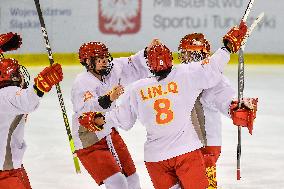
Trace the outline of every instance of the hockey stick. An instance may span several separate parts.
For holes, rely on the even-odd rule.
[[[264,12],[262,12],[254,21],[248,30],[245,36],[245,39],[243,40],[241,44],[241,47],[244,51],[244,49],[246,45],[246,43],[249,37],[254,29],[257,25],[262,19],[264,16]]]
[[[242,18],[242,19],[245,23],[247,19],[253,5],[255,0],[250,0],[249,4],[248,4],[246,9],[245,12],[245,13]]]
[[[243,54],[244,52],[242,48],[240,48],[238,56],[238,89],[238,93],[239,109],[241,105],[241,99],[243,98],[244,80],[244,58]],[[238,136],[237,153],[237,180],[240,180],[240,167],[241,149],[241,126],[238,126]]]
[[[247,41],[252,32],[257,25],[262,19],[264,15],[264,12],[262,12],[255,20],[248,30],[246,34],[245,38],[242,42],[242,45],[239,51],[238,60],[239,64],[238,65],[238,91],[239,109],[241,106],[241,99],[243,99],[244,81],[244,50]],[[237,180],[240,180],[240,165],[241,147],[241,128],[239,125],[238,130],[238,137],[237,156]]]
[[[58,97],[58,98],[62,112],[63,118],[65,125],[66,131],[67,133],[70,146],[73,157],[74,165],[75,165],[76,173],[80,173],[80,167],[78,159],[75,152],[75,148],[74,141],[72,136],[70,127],[66,111],[60,86],[59,84],[56,84],[56,89]],[[54,62],[53,56],[46,29],[42,13],[40,6],[39,0],[34,0],[36,7],[40,23],[42,32],[44,38],[46,49],[47,51],[50,64],[52,65]]]
[[[110,151],[114,158],[121,170],[122,171],[123,171],[122,166],[117,153],[113,144],[112,141],[111,135],[110,134],[106,136],[107,145],[108,145]]]
[[[238,63],[239,61],[238,68],[238,92],[239,108],[241,105],[241,101],[239,101],[243,98],[244,80],[244,66],[243,49],[241,48],[240,47],[239,54],[238,58],[239,56]],[[237,154],[237,180],[240,180],[240,167],[241,149],[241,126],[238,126],[238,135]],[[242,21],[246,22],[247,19],[253,5],[254,1],[255,0],[250,0],[250,1],[245,11],[245,13],[242,18]]]
[[[122,172],[123,172],[122,166],[118,155],[112,141],[111,135],[110,134],[106,136],[106,139],[108,147],[115,160]],[[118,83],[118,85],[121,85],[121,78],[119,78]]]

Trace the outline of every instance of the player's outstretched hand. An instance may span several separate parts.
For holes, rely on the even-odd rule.
[[[239,26],[236,26],[230,29],[228,33],[223,37],[223,42],[225,46],[230,52],[235,53],[240,49],[242,41],[243,41],[247,32],[247,26],[245,22],[243,21],[242,20]]]
[[[94,112],[85,112],[87,113],[83,113],[83,115],[79,117],[79,121],[80,125],[84,127],[88,130],[92,132],[99,131],[101,131],[103,129],[103,125],[105,124],[104,116],[100,113]]]
[[[38,75],[34,80],[36,87],[42,92],[48,92],[51,90],[52,86],[59,83],[63,78],[63,74],[61,65],[57,63],[56,63],[51,66],[47,67],[42,71],[38,74]]]
[[[233,124],[238,126],[247,127],[249,131],[250,134],[252,134],[254,120],[256,117],[257,106],[258,98],[245,98],[241,100],[241,106],[239,109],[238,103],[239,105],[238,100],[236,100],[232,101],[230,108],[230,112],[232,120],[233,120]]]
[[[110,99],[112,102],[118,99],[120,95],[122,95],[124,92],[124,87],[121,85],[117,85],[117,86],[113,88],[113,89],[110,93]]]

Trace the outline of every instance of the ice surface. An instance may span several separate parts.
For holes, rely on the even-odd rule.
[[[245,85],[244,96],[251,97],[259,97],[259,102],[257,116],[252,137],[244,128],[242,132],[241,181],[236,181],[236,157],[237,129],[228,118],[223,117],[223,139],[222,154],[218,162],[218,180],[221,189],[280,189],[284,188],[284,153],[282,145],[284,142],[284,124],[283,126],[284,112],[283,108],[284,102],[284,66],[253,66],[251,65],[246,67],[245,74]],[[45,95],[38,110],[30,114],[26,126],[26,130],[25,137],[28,147],[24,157],[24,164],[29,175],[33,189],[97,189],[105,187],[98,187],[81,165],[82,174],[76,174],[74,169],[72,157],[55,89],[53,89],[49,94]],[[143,147],[145,140],[145,131],[142,125],[138,122],[133,129],[127,132],[119,131],[127,144],[136,164],[138,173],[140,175],[141,183],[143,189],[149,189],[153,188],[143,161]],[[84,68],[79,67],[64,67],[64,80],[61,85],[70,123],[71,126],[72,105],[70,99],[70,92],[72,83],[75,77]],[[237,89],[237,65],[228,65],[224,74],[229,77],[233,86]],[[43,68],[36,68],[28,68],[33,76]]]

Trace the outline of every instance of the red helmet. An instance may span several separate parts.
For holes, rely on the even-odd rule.
[[[9,32],[9,33],[4,34],[0,34],[0,54],[4,52],[18,49],[22,43],[22,38],[16,33]]]
[[[147,54],[148,63],[149,69],[150,67],[151,72],[156,73],[161,71],[165,71],[171,68],[172,68],[172,59],[173,61],[172,52],[164,45],[153,45],[149,50]]]
[[[109,57],[110,55],[109,51],[108,53],[108,48],[103,43],[99,42],[88,42],[90,43],[85,43],[80,47],[79,52],[79,58],[81,63],[84,63],[86,59],[88,59],[92,57]]]
[[[182,38],[179,45],[178,50],[180,54],[180,57],[182,57],[181,53],[188,53],[186,52],[192,53],[189,61],[199,61],[204,59],[210,55],[210,46],[209,42],[205,39],[204,34],[200,33],[194,33],[186,35]]]
[[[20,69],[20,65],[19,65],[17,60],[10,58],[6,58],[8,59],[2,58],[4,59],[0,59],[0,88],[7,87],[5,86],[18,85],[16,84],[20,85],[21,81]]]

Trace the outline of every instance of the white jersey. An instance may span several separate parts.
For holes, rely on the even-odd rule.
[[[235,90],[231,87],[229,80],[224,76],[222,76],[222,78],[220,82],[215,86],[209,89],[204,90],[202,93],[200,100],[201,103],[203,108],[205,120],[205,128],[206,134],[207,146],[221,146],[222,142],[222,125],[220,112],[225,115],[225,116],[230,117],[229,111],[229,107],[233,98],[234,98],[236,94]]]
[[[147,136],[147,140],[144,146],[144,160],[147,162],[156,162],[164,160],[199,149],[202,145],[194,129],[189,115],[199,94],[205,89],[215,86],[220,80],[224,65],[228,63],[230,55],[225,51],[220,49],[209,58],[210,63],[205,65],[197,64],[191,65],[183,64],[175,67],[167,77],[160,81],[153,77],[140,80],[130,85],[124,95],[120,106],[109,112],[105,115],[106,123],[103,127],[109,127],[114,123],[123,129],[128,130],[133,126],[137,118],[141,121],[142,125],[146,126]]]
[[[7,170],[20,168],[22,163],[23,155],[26,148],[26,145],[24,141],[24,131],[25,119],[27,114],[35,110],[39,105],[39,101],[40,97],[38,97],[34,90],[32,86],[27,89],[22,89],[18,87],[14,86],[11,86],[0,89],[0,145],[0,170]]]
[[[78,117],[84,112],[94,111],[101,112],[106,112],[112,109],[115,106],[113,102],[111,107],[107,109],[103,109],[99,104],[98,99],[101,96],[105,95],[109,92],[116,86],[120,83],[121,85],[125,86],[132,82],[136,81],[139,79],[149,76],[150,72],[144,57],[144,50],[143,50],[130,57],[120,58],[115,58],[113,61],[113,67],[110,73],[101,81],[97,78],[91,73],[87,71],[83,72],[77,76],[73,84],[71,98],[73,104],[73,108],[74,114],[73,113],[72,131],[76,148],[77,149],[81,149],[89,146],[95,143],[104,137],[111,133],[111,128],[105,129],[101,131],[96,133],[87,131],[88,130],[79,125]]]

